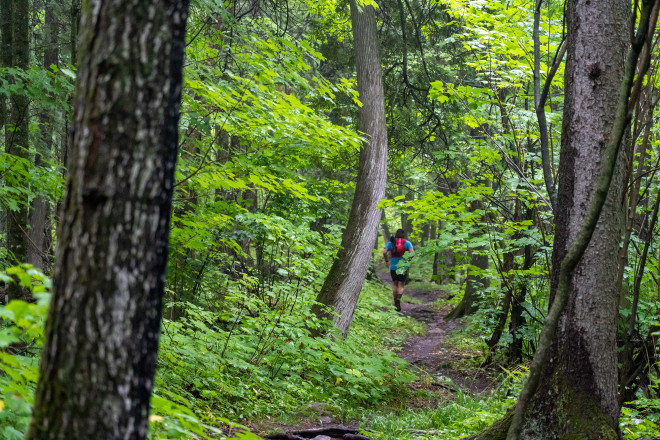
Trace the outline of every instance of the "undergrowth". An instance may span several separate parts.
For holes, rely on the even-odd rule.
[[[477,432],[498,420],[515,401],[513,396],[517,395],[521,386],[521,376],[516,374],[509,375],[503,373],[496,387],[492,390],[486,391],[481,395],[473,395],[458,388],[458,392],[442,393],[424,388],[416,392],[416,396],[411,396],[410,401],[402,401],[397,408],[388,407],[376,412],[362,414],[362,424],[370,437],[376,440],[459,439]],[[466,318],[466,325],[453,331],[445,341],[447,350],[469,350],[480,351],[483,347],[483,340],[478,327],[470,322],[473,318]],[[440,300],[435,304],[439,308],[458,302],[453,300]],[[428,402],[425,406],[411,405],[414,397]],[[464,367],[475,367],[474,360]],[[437,285],[423,287],[439,289]],[[444,291],[451,286],[441,286]],[[420,381],[424,383],[424,377],[420,377]]]
[[[218,322],[217,314],[186,304],[186,317],[176,321],[165,321],[157,381],[159,392],[189,407],[201,418],[210,423],[219,415],[244,423],[259,424],[266,420],[282,420],[290,423],[309,416],[307,409],[311,404],[322,403],[327,411],[340,418],[347,407],[366,407],[373,406],[405,393],[416,375],[406,368],[406,362],[390,351],[423,328],[416,321],[396,314],[391,307],[389,290],[378,283],[366,283],[347,340],[333,331],[325,337],[314,337],[310,334],[321,325],[309,311],[312,302],[300,301],[293,312],[284,314],[275,309],[253,317],[245,315],[240,322]]]
[[[452,399],[440,402],[435,407],[413,410],[403,410],[375,416],[370,419],[371,425],[369,429],[370,436],[375,440],[440,439],[445,439],[449,440],[458,439],[477,432],[501,418],[512,403],[511,399],[499,394],[485,398],[473,397],[468,394],[459,393]]]
[[[258,439],[237,422],[257,427],[276,422],[292,425],[303,422],[317,423],[320,412],[329,413],[335,421],[355,421],[376,440],[457,439],[477,432],[500,418],[514,402],[522,382],[522,370],[503,371],[499,386],[479,396],[460,392],[439,394],[426,390],[413,391],[409,383],[420,379],[393,351],[413,335],[423,331],[422,324],[393,312],[389,288],[377,282],[367,282],[364,287],[349,337],[345,341],[336,334],[314,339],[309,333],[320,325],[309,313],[310,300],[301,300],[294,307],[296,313],[277,314],[277,307],[260,309],[260,313],[242,317],[239,322],[225,319],[221,313],[186,304],[186,315],[175,321],[165,321],[161,341],[156,387],[152,401],[150,439],[222,439],[227,438]],[[13,301],[0,310],[0,439],[21,439],[29,423],[49,295],[50,281],[39,272],[25,266],[10,269],[0,276],[7,283],[19,278],[21,284],[32,289],[37,303]],[[627,438],[659,435],[660,400],[640,399],[623,409],[620,425]],[[482,343],[478,325],[470,322],[479,316],[468,319],[465,328],[448,339],[449,348],[477,347]],[[15,342],[26,348],[16,355],[7,348]],[[421,408],[409,404],[421,398],[429,402]]]

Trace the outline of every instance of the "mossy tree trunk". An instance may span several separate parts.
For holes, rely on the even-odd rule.
[[[549,362],[542,373],[541,384],[524,423],[521,438],[558,438],[570,435],[584,439],[617,438],[619,407],[617,400],[616,324],[619,293],[617,288],[618,248],[623,226],[623,189],[624,153],[621,149],[609,193],[591,241],[574,273],[568,302],[559,322]],[[553,297],[557,288],[561,262],[577,236],[596,188],[601,162],[614,119],[629,41],[629,3],[624,0],[607,0],[595,3],[587,0],[569,0],[567,12],[568,36],[568,53],[565,74],[565,101],[559,174],[558,201],[556,214],[551,293]]]
[[[660,2],[653,0],[642,0],[637,32],[629,30],[630,4],[622,0],[611,0],[595,3],[585,0],[569,0],[567,4],[568,56],[565,72],[565,101],[560,162],[558,202],[551,283],[551,306],[542,331],[527,381],[520,395],[513,417],[504,419],[495,425],[510,424],[506,439],[622,439],[618,425],[619,407],[617,396],[616,322],[618,305],[617,264],[619,242],[622,234],[623,192],[626,135],[649,62],[651,50],[643,50],[644,42],[653,36]],[[494,440],[505,438],[498,434],[488,437]],[[475,438],[484,438],[485,431]]]
[[[624,148],[619,149],[615,160],[611,182],[590,240],[583,235],[584,225],[590,225],[595,211],[590,207],[600,183],[601,165],[606,159],[607,146],[621,144],[621,133],[614,133],[612,128],[621,125],[617,111],[624,79],[625,62],[630,40],[629,20],[630,4],[624,0],[606,0],[599,2],[584,0],[569,0],[567,6],[568,46],[565,73],[565,96],[556,216],[551,285],[551,300],[560,302],[560,274],[571,274],[566,305],[559,317],[550,348],[548,361],[540,364],[540,380],[522,414],[520,439],[617,439],[620,435],[618,426],[616,324],[619,294],[617,286],[619,240],[622,233],[623,205]],[[569,251],[573,262],[574,243],[578,243],[578,232],[582,243],[589,243],[571,273],[564,269]],[[514,425],[508,438],[517,438]]]
[[[53,297],[46,325],[46,336],[28,439],[143,439],[147,436],[150,394],[153,388],[168,248],[171,208],[178,143],[178,126],[188,0],[92,0],[85,2],[81,23],[78,72],[74,105],[73,141],[57,246]]]
[[[359,115],[359,129],[368,136],[361,149],[355,193],[347,226],[342,238],[342,246],[334,262],[317,298],[318,302],[331,308],[338,314],[332,318],[334,326],[340,330],[344,337],[347,335],[368,268],[381,215],[377,207],[378,202],[384,197],[387,175],[387,135],[381,67],[375,10],[373,6],[357,6],[354,0],[350,4],[352,25],[356,58],[357,84],[362,105]],[[315,307],[314,311],[319,316],[330,317],[321,307]]]

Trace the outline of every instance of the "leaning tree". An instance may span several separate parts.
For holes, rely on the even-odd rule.
[[[317,298],[318,303],[329,307],[315,306],[314,310],[319,316],[329,317],[328,309],[334,311],[333,322],[345,337],[348,333],[370,260],[381,214],[377,206],[379,201],[384,197],[387,175],[387,136],[381,66],[375,12],[374,6],[358,5],[355,0],[350,3],[353,36],[354,40],[358,90],[362,106],[359,113],[359,128],[367,137],[362,146],[355,192],[347,226],[343,235],[341,247]]]

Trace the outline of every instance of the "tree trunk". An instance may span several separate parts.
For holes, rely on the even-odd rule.
[[[500,339],[505,327],[509,314],[510,307],[515,288],[514,285],[514,276],[512,272],[514,268],[515,254],[512,250],[504,253],[503,257],[503,261],[498,261],[498,270],[500,273],[502,290],[506,291],[498,312],[498,320],[491,336],[486,342],[488,348],[488,352],[485,360],[482,365],[487,365],[491,363],[494,355],[494,350]]]
[[[434,257],[432,265],[432,273],[431,282],[435,283],[439,283],[439,264],[440,252],[436,251],[434,254]],[[442,222],[434,222],[431,228],[430,233],[430,240],[434,246],[438,246],[437,245],[436,241],[438,237],[438,231],[442,232],[441,228]]]
[[[445,248],[435,253],[433,265],[433,280],[435,280],[442,285],[456,282],[457,274],[454,267],[456,265],[456,261],[453,247],[445,247]],[[438,189],[442,194],[446,196],[455,192],[456,182],[449,180],[444,180],[444,184],[438,183]],[[453,234],[455,233],[445,230],[445,222],[439,221],[438,223],[436,236],[440,236],[442,234]]]
[[[557,200],[556,191],[553,176],[551,171],[553,159],[550,155],[549,148],[548,128],[545,110],[545,97],[542,98],[540,79],[540,65],[541,61],[540,48],[540,23],[541,11],[543,0],[535,0],[536,4],[535,7],[533,31],[534,51],[534,105],[539,127],[539,137],[541,149],[542,165],[543,174],[546,188],[553,210],[556,210]],[[549,87],[553,75],[550,75],[546,80],[546,86]]]
[[[48,259],[47,250],[49,243],[48,239],[51,234],[48,218],[50,209],[50,204],[48,198],[42,195],[35,198],[30,204],[29,221],[29,248],[27,262],[42,270],[46,269],[46,263]],[[46,71],[51,71],[50,65],[57,65],[59,60],[59,46],[58,42],[59,34],[59,25],[55,16],[56,5],[51,1],[46,3],[44,24],[45,28],[45,37],[42,43],[44,47],[43,66]],[[54,119],[51,115],[51,111],[47,109],[42,109],[39,116],[41,136],[41,144],[36,154],[34,163],[37,168],[45,166],[44,157],[50,160],[53,142],[53,129]]]
[[[5,136],[5,148],[7,153],[16,157],[18,161],[14,167],[13,178],[8,180],[8,185],[17,185],[23,182],[24,165],[19,161],[28,159],[29,145],[29,98],[20,94],[14,94],[10,98],[9,120],[6,127]],[[7,230],[7,249],[10,254],[10,259],[13,264],[27,263],[28,245],[27,235],[28,223],[28,201],[26,193],[18,193],[16,197],[17,209],[8,211]],[[13,2],[12,21],[12,65],[17,68],[25,70],[29,69],[30,55],[29,37],[30,33],[29,20],[30,2],[26,0],[17,0]],[[6,290],[9,300],[16,299],[26,299],[29,295],[27,291],[16,283],[10,283]]]
[[[360,109],[360,131],[367,134],[369,138],[362,147],[355,193],[347,226],[342,239],[342,246],[331,268],[317,299],[318,302],[331,308],[337,315],[332,318],[334,326],[340,330],[344,337],[347,335],[372,254],[373,242],[381,215],[377,207],[378,202],[384,197],[387,174],[387,137],[381,67],[375,12],[373,6],[358,6],[351,0],[351,17],[356,57],[357,82],[360,99],[363,105]],[[330,317],[327,311],[318,306],[313,309],[318,316]]]
[[[440,284],[439,267],[440,263],[439,265],[440,252],[435,252],[434,254],[434,258],[432,266],[432,274],[431,281]]]
[[[484,245],[477,248],[470,248],[467,255],[470,263],[467,271],[465,291],[460,303],[451,311],[446,315],[445,319],[457,319],[472,314],[478,309],[478,292],[484,290],[489,287],[490,281],[488,277],[484,277],[478,273],[479,270],[487,270],[489,265],[489,258],[487,254],[487,249]],[[483,209],[483,203],[477,200],[471,203],[470,210],[473,211]],[[477,231],[473,235],[481,235],[482,231]],[[473,266],[477,269],[477,274],[472,267]]]
[[[405,196],[405,202],[413,201],[415,199],[415,195],[413,191],[411,191],[412,186],[412,182],[403,180],[402,185],[400,189],[400,195]],[[401,222],[401,227],[405,232],[407,237],[410,237],[413,231],[413,225],[411,221],[407,212],[403,211],[400,216]],[[414,246],[418,243],[413,242]]]
[[[622,230],[623,164],[624,153],[621,149],[609,192],[591,241],[573,274],[569,299],[556,331],[550,358],[542,373],[540,386],[525,417],[521,438],[556,439],[568,436],[584,439],[617,439],[618,431],[616,324],[619,293],[617,287],[617,253]],[[551,292],[553,299],[558,285],[560,265],[581,228],[598,180],[602,158],[614,120],[629,40],[629,19],[630,3],[623,0],[607,0],[595,3],[584,0],[569,0],[567,10],[568,36],[568,54],[565,72],[565,101],[561,149]]]
[[[70,59],[72,65],[76,65],[78,60],[77,53],[77,47],[78,37],[80,29],[80,23],[82,6],[81,5],[81,0],[71,0],[70,15]]]
[[[13,0],[0,0],[0,29],[2,40],[2,54],[0,60],[2,63],[2,67],[12,67],[12,13],[13,9],[12,6]],[[8,119],[7,106],[7,101],[3,94],[0,98],[0,109],[1,123],[0,127],[4,127]]]
[[[508,348],[508,357],[510,365],[522,362],[524,336],[519,331],[526,322],[523,312],[525,311],[523,305],[527,295],[527,291],[528,287],[527,280],[523,277],[514,289],[511,307],[509,326],[509,332],[511,339]],[[526,244],[524,250],[523,271],[529,270],[534,263],[534,259],[531,244]],[[527,221],[532,219],[534,208],[528,208],[526,217]]]
[[[81,22],[80,59],[74,103],[73,142],[69,166],[70,170],[59,233],[53,296],[46,325],[46,340],[42,355],[32,420],[26,439],[144,439],[147,434],[150,397],[154,381],[168,244],[175,161],[177,156],[179,112],[188,0],[92,1],[87,2]]]
[[[2,50],[0,60],[4,68],[12,67],[12,4],[13,0],[0,0],[0,29],[2,40]],[[5,131],[5,145],[6,143],[8,129],[7,125],[9,118],[8,109],[9,111],[7,100],[4,95],[0,95],[0,108],[1,126]],[[5,293],[0,300],[0,303],[7,303],[9,299],[9,294],[5,288]],[[1,231],[6,233],[8,218],[7,222],[3,222]]]
[[[387,221],[385,209],[381,210],[381,225],[384,242],[383,248],[390,240],[391,234]]]
[[[478,292],[485,290],[489,286],[490,282],[488,278],[476,273],[474,269],[468,267],[465,290],[463,297],[458,305],[450,312],[446,315],[445,319],[457,319],[471,314],[478,310]],[[468,252],[468,256],[471,266],[475,266],[479,270],[487,270],[489,263],[488,255],[484,254],[485,248],[481,247],[475,250],[471,249]]]
[[[456,263],[454,255],[454,249],[451,247],[446,247],[443,249],[435,253],[433,265],[433,273],[432,280],[442,285],[454,282],[455,274],[454,267]],[[438,226],[438,230],[441,235],[443,233],[448,234],[451,232],[444,230],[444,222],[440,221]]]

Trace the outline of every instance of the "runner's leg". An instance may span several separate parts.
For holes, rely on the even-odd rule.
[[[393,282],[394,286],[393,291],[394,303],[396,310],[400,312],[401,310],[401,294],[403,290],[403,282],[399,281],[395,281]]]

